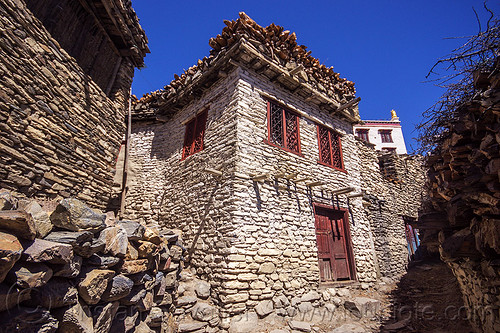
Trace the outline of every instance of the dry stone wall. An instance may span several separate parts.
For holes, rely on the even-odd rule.
[[[424,199],[425,171],[423,164],[423,157],[418,155],[400,155],[375,151],[371,145],[359,139],[357,143],[362,161],[360,168],[364,192],[364,208],[372,226],[374,243],[378,262],[378,275],[393,278],[404,273],[408,262],[408,256],[407,241],[405,235],[405,220],[416,220],[421,204]]]
[[[477,331],[488,332],[500,332],[499,298],[500,294],[500,207],[499,203],[500,193],[500,73],[500,59],[495,64],[489,71],[476,72],[474,76],[474,98],[455,111],[453,121],[446,125],[446,129],[436,149],[427,159],[428,171],[428,191],[430,199],[427,208],[419,218],[419,224],[438,240],[429,238],[424,245],[431,249],[436,249],[436,242],[442,260],[450,266],[459,283],[467,310],[469,319]]]
[[[0,164],[0,186],[32,196],[47,198],[77,197],[96,207],[105,207],[110,199],[114,164],[124,131],[125,95],[127,87],[116,92],[115,101],[107,97],[98,85],[94,83],[78,64],[50,35],[39,20],[27,9],[23,1],[13,1],[1,0],[0,5],[0,25],[2,32],[0,43]],[[119,80],[130,87],[133,67],[125,57],[118,73]]]
[[[145,226],[131,220],[115,220],[113,213],[104,214],[92,209],[77,199],[69,198],[58,201],[37,201],[30,199],[14,197],[10,192],[1,190],[0,195],[0,320],[2,324],[0,332],[140,332],[173,332],[177,326],[173,317],[177,307],[182,305],[177,295],[184,251],[178,235],[170,231],[160,236],[157,226]]]
[[[238,82],[237,73],[232,73],[195,102],[178,113],[168,122],[158,123],[134,122],[131,142],[131,173],[127,198],[126,215],[132,219],[141,219],[146,222],[158,221],[162,227],[179,229],[182,234],[188,252],[187,257],[191,266],[195,268],[198,277],[211,281],[214,299],[217,301],[222,282],[221,277],[226,266],[226,258],[234,238],[233,213],[236,209],[234,205],[233,181],[230,175],[235,166],[236,150],[236,114],[234,110],[237,105],[234,96]],[[181,161],[186,122],[208,107],[208,114],[204,139],[204,149]],[[205,172],[206,168],[222,170],[224,174],[219,177]]]

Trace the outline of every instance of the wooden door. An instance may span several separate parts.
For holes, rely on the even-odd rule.
[[[316,207],[315,222],[318,251],[320,273],[321,281],[327,282],[330,281],[349,280],[353,278],[350,259],[350,242],[348,230],[346,225],[347,221],[346,215],[344,211],[327,209]]]

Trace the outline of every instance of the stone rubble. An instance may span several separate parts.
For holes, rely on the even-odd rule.
[[[115,226],[106,226],[105,215],[74,198],[63,199],[54,204],[55,208],[48,216],[51,226],[47,227],[44,222],[45,232],[37,233],[34,221],[40,221],[40,211],[32,208],[40,206],[34,199],[28,199],[0,190],[4,210],[0,211],[2,218],[0,237],[0,317],[5,318],[6,327],[23,327],[25,321],[37,317],[36,332],[87,332],[92,333],[125,332],[135,327],[135,332],[173,332],[177,324],[171,318],[177,307],[182,309],[192,307],[199,299],[195,296],[178,296],[176,289],[183,265],[183,250],[179,236],[163,238],[154,227],[145,226],[133,221],[117,221]],[[216,326],[218,322],[218,317],[212,305],[199,303],[196,308],[194,317],[205,326],[210,322]],[[210,293],[210,287],[200,282],[197,288],[199,295],[206,299]],[[136,247],[139,259],[131,259],[126,256],[128,247]],[[170,262],[170,265],[159,265],[162,260]],[[46,233],[44,239],[32,237]],[[29,202],[21,206],[16,202]],[[119,314],[123,320],[117,320]]]

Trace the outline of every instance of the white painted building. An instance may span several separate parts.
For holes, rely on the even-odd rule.
[[[398,154],[407,154],[407,151],[402,131],[401,124],[394,110],[391,110],[391,120],[366,120],[353,127],[355,132],[358,137],[370,143],[374,144],[376,150],[394,151]]]

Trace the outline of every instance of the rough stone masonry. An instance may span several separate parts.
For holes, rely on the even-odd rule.
[[[383,277],[395,277],[404,272],[408,254],[406,247],[403,216],[416,218],[423,181],[422,167],[418,158],[393,155],[380,157],[371,147],[353,136],[352,125],[357,113],[356,107],[345,114],[325,111],[313,94],[308,98],[302,97],[311,86],[304,83],[316,80],[314,75],[296,78],[297,82],[269,79],[286,77],[299,64],[248,56],[245,41],[260,37],[243,35],[234,38],[242,43],[221,47],[162,90],[147,96],[136,104],[131,149],[131,171],[135,176],[128,185],[130,190],[127,200],[127,217],[157,222],[166,228],[180,228],[186,241],[189,266],[213,287],[212,298],[221,311],[221,328],[228,329],[235,314],[254,313],[263,318],[273,313],[288,319],[296,316],[299,308],[305,311],[325,305],[325,300],[318,291],[321,286],[314,210],[320,207],[345,209],[347,213],[353,268],[352,278],[331,288],[333,294],[344,285],[358,281],[366,289]],[[300,115],[299,120],[301,152],[297,155],[268,143],[268,104],[269,100]],[[344,171],[318,163],[318,125],[329,127],[340,135]],[[202,150],[185,159],[182,154],[186,123],[204,110],[208,110]],[[256,26],[244,15],[235,23],[225,23],[238,33],[237,27],[252,23],[252,28],[240,34],[252,34]],[[333,194],[336,189],[353,187],[357,195]],[[284,30],[269,26],[264,32],[280,34]],[[322,186],[306,186],[315,181]],[[311,294],[311,300],[298,301]],[[342,100],[342,92],[333,98]]]

